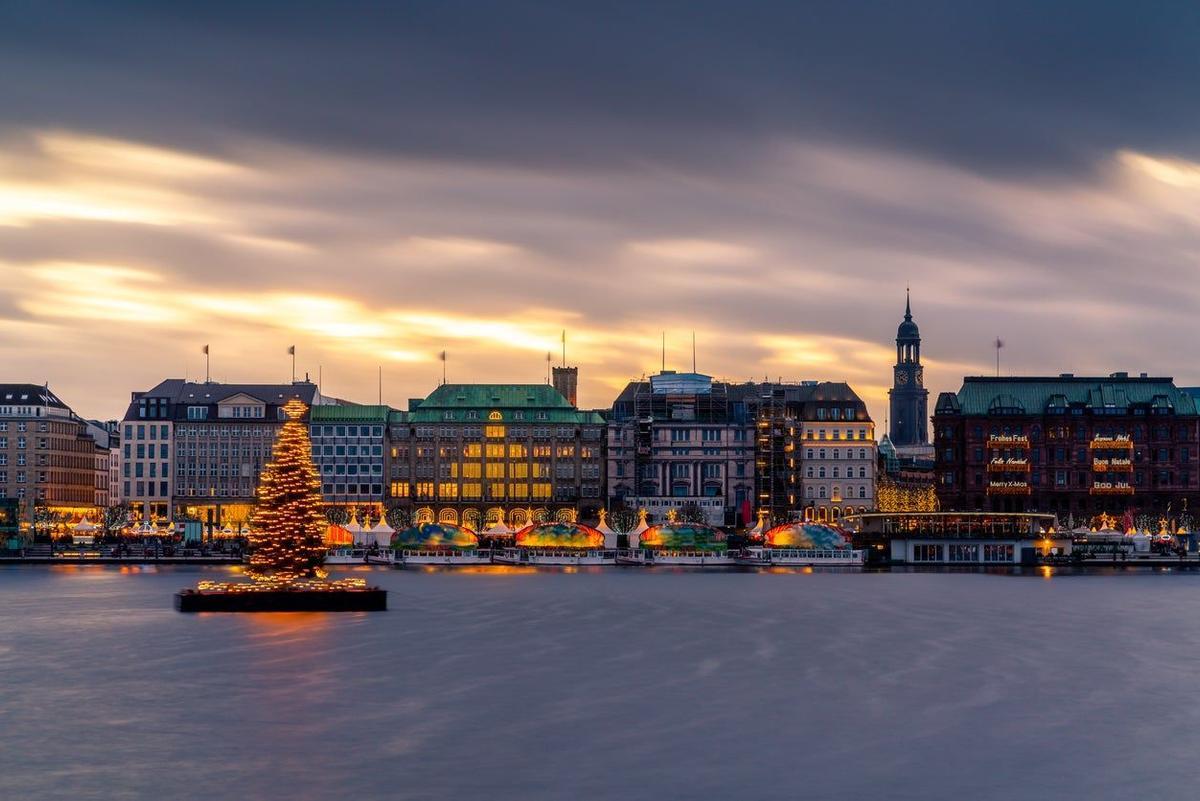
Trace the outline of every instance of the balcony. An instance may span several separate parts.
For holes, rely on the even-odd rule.
[[[1095,482],[1088,492],[1093,495],[1134,495],[1134,488],[1126,482]]]
[[[1133,464],[1131,459],[1125,458],[1103,458],[1097,457],[1093,459],[1092,467],[1094,472],[1104,473],[1121,472],[1133,472]]]
[[[989,473],[1020,472],[1029,472],[1031,468],[1029,460],[1025,458],[1004,458],[990,460],[986,468]]]

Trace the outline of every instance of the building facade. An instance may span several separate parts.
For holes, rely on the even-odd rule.
[[[121,427],[122,467],[122,496],[133,506],[135,518],[168,521],[183,517],[202,521],[208,533],[227,525],[237,527],[248,522],[253,508],[259,475],[272,450],[275,437],[286,420],[281,410],[286,401],[296,397],[310,406],[321,401],[316,385],[303,380],[290,384],[244,384],[196,383],[169,378],[147,392],[134,392]]]
[[[481,530],[501,520],[509,527],[523,526],[535,517],[573,520],[578,513],[590,518],[602,504],[604,420],[598,413],[577,410],[552,385],[444,384],[424,399],[411,401],[408,412],[393,412],[389,415],[387,461],[388,505],[412,512],[417,519],[461,524]]]
[[[941,393],[934,413],[936,489],[943,511],[1029,511],[1058,514],[1060,519],[1085,520],[1102,512],[1119,515],[1125,512],[1159,514],[1194,507],[1200,487],[1197,406],[1192,396],[1176,387],[1172,379],[1116,372],[1106,377],[967,377],[958,393]]]
[[[732,525],[750,520],[755,500],[755,426],[744,394],[703,374],[665,371],[644,381],[630,382],[614,402],[609,415],[607,437],[607,491],[609,505],[646,509],[652,521],[662,521],[669,511],[691,506],[700,509],[711,525]]]
[[[910,302],[906,295],[906,305],[904,319],[898,328],[896,341],[897,361],[893,369],[893,386],[889,393],[890,428],[888,434],[891,443],[900,450],[913,446],[925,446],[928,442],[928,391],[924,385],[923,367],[920,360],[921,338],[917,324],[913,321]]]
[[[385,498],[385,460],[389,445],[388,424],[391,409],[387,406],[375,405],[332,404],[312,406],[309,416],[313,460],[320,476],[322,497],[326,504],[369,508],[372,514],[382,514]]]
[[[733,390],[745,402],[755,426],[755,495],[757,509],[767,512],[769,522],[779,523],[794,519],[815,520],[835,520],[853,512],[874,509],[877,452],[873,424],[863,400],[844,382],[805,381],[796,383],[737,384]]]
[[[838,520],[848,514],[875,509],[875,487],[877,464],[877,447],[873,422],[862,399],[845,382],[823,382],[811,386],[810,391],[797,402],[798,407],[803,493],[799,500],[804,520]]]
[[[87,424],[47,387],[31,384],[0,384],[0,497],[15,498],[22,520],[27,523],[34,522],[36,510],[44,510],[46,516],[61,521],[76,521],[86,516],[94,521],[107,500],[107,468],[100,466],[97,456],[100,445],[89,435]]]

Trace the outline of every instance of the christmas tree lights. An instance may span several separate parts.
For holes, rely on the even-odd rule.
[[[327,575],[322,566],[324,557],[323,533],[325,526],[318,474],[311,458],[311,445],[307,428],[300,420],[308,409],[302,401],[293,398],[282,408],[288,419],[276,439],[271,460],[264,468],[257,492],[258,502],[251,529],[248,574],[254,581],[274,583],[323,578]]]
[[[366,589],[366,580],[353,578],[328,581],[323,567],[325,548],[323,541],[327,520],[323,511],[318,474],[311,457],[311,445],[307,427],[302,421],[308,406],[294,397],[281,408],[288,419],[277,436],[270,461],[264,468],[257,492],[258,504],[254,512],[249,537],[250,550],[246,572],[253,582],[198,582],[199,593],[244,595],[250,593],[291,590],[300,591],[341,591]]]

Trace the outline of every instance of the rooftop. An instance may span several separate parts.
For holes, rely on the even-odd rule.
[[[936,406],[938,413],[960,413],[967,416],[994,414],[1043,414],[1047,409],[1076,407],[1120,413],[1132,406],[1141,406],[1172,410],[1177,414],[1196,415],[1196,397],[1175,386],[1171,377],[1131,376],[1123,371],[1104,376],[1079,376],[1064,374],[1055,377],[1031,376],[995,377],[968,375],[958,393],[941,393]]]

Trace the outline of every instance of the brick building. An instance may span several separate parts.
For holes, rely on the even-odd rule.
[[[107,466],[100,457],[101,447],[88,432],[87,424],[47,387],[33,384],[0,384],[0,496],[16,499],[22,520],[28,523],[33,520],[35,508],[41,508],[61,521],[76,521],[86,516],[95,522],[107,498]]]
[[[933,418],[937,492],[942,509],[958,511],[1038,511],[1084,519],[1100,513],[1157,513],[1195,506],[1200,485],[1197,406],[1192,396],[1176,387],[1172,379],[1119,372],[1106,377],[967,377],[958,393],[940,393]]]

